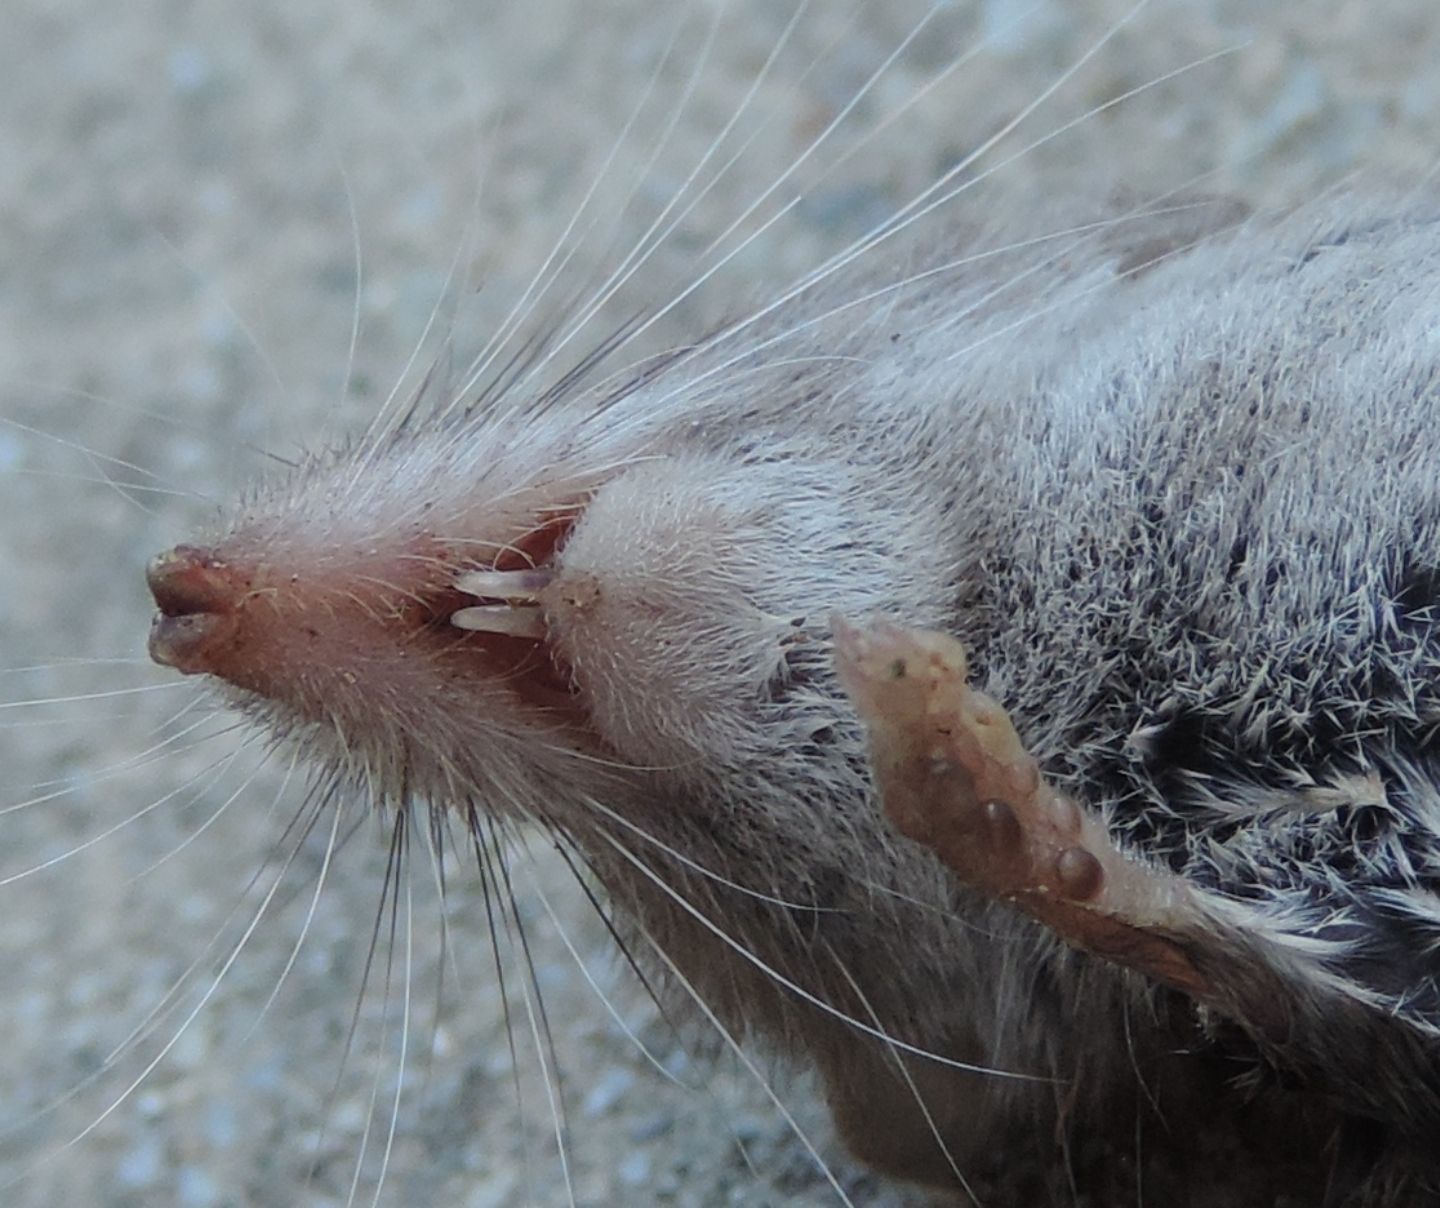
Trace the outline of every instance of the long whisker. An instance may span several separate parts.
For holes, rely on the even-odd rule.
[[[143,768],[170,756],[187,753],[210,741],[242,730],[238,723],[227,724],[212,732],[204,733],[190,743],[184,740],[216,719],[214,714],[206,713],[140,751],[101,768],[81,778],[57,777],[20,786],[32,792],[32,796],[0,808],[0,817],[24,811],[65,797],[82,787],[104,783],[128,772]],[[172,714],[150,732],[162,731],[177,723],[200,704],[203,698],[194,696],[179,710]]]
[[[0,416],[0,424],[81,455],[93,464],[105,463],[139,475],[144,478],[158,480],[160,475],[136,463],[110,454],[106,454],[85,444],[7,416]],[[195,492],[176,492],[204,502],[215,502]],[[113,485],[114,479],[102,472],[99,481]],[[163,483],[157,481],[154,489],[158,489]]]
[[[795,7],[786,25],[772,46],[765,62],[752,78],[746,91],[729,118],[647,229],[637,239],[632,249],[594,294],[582,313],[556,342],[551,351],[552,356],[563,350],[635,274],[736,163],[749,145],[749,140],[726,162],[707,185],[667,224],[667,219],[748,111],[808,8],[811,0],[802,0]],[[649,166],[637,179],[642,181],[649,173]],[[675,121],[683,109],[676,106]],[[699,71],[692,78],[691,92]]]
[[[387,395],[366,429],[360,443],[363,452],[356,459],[362,467],[380,452],[385,431],[404,428],[428,391],[432,378],[439,369],[439,362],[431,366],[413,395],[410,405],[392,419],[392,412],[404,386],[416,366],[436,327],[471,247],[472,233],[475,227],[474,212],[478,210],[485,178],[482,171],[477,177],[471,204],[472,219],[465,224],[464,232],[455,249],[422,329]],[[359,475],[357,466],[357,474],[352,476],[352,483]]]
[[[670,1071],[633,1030],[596,980],[587,963],[570,938],[557,912],[537,881],[532,881],[530,891],[540,903],[550,919],[554,931],[571,957],[580,973],[607,1013],[648,1064],[666,1080],[685,1089],[692,1089]]]
[[[252,875],[228,913],[207,942],[130,1032],[105,1055],[94,1070],[62,1093],[33,1111],[28,1117],[0,1129],[0,1136],[7,1136],[32,1122],[53,1114],[64,1105],[74,1100],[113,1070],[120,1059],[147,1039],[179,1005],[178,995],[195,973],[209,958],[245,905],[247,895],[263,877],[283,842],[283,836],[272,849],[271,854]]]
[[[590,987],[620,1030],[647,1062],[667,1081],[688,1092],[714,1095],[708,1085],[691,1086],[680,1079],[645,1045],[594,978],[586,962],[570,939],[558,914],[536,878],[531,884],[531,892],[536,896],[551,919],[554,929]],[[679,1030],[671,1020],[663,999],[619,932],[607,910],[600,903],[575,864],[567,844],[561,843],[557,849],[595,913],[601,920],[621,954],[671,1033],[678,1036]],[[763,1177],[751,1159],[744,1139],[732,1124],[731,1129],[737,1148],[751,1173],[757,1180]]]
[[[1120,226],[1152,212],[1137,208],[1124,214],[966,254],[872,289],[859,296],[844,300],[814,316],[803,319],[774,334],[744,346],[718,364],[687,378],[657,400],[656,406],[663,406],[706,383],[714,397],[726,379],[719,376],[735,366],[750,361],[758,353],[779,345],[848,311],[862,308],[932,278],[1014,252],[1066,239],[1073,241],[1062,245],[1044,261],[1007,280],[964,308],[960,318],[971,314],[980,306],[1009,289],[1022,277],[1034,275],[1072,250],[1088,235]],[[1052,305],[1052,310],[1073,304],[1074,298],[1068,296]],[[713,348],[736,329],[730,328],[721,333],[709,345]],[[1108,287],[1108,282],[1093,288],[1097,290]],[[1030,316],[1016,323],[1034,321]]]
[[[49,858],[0,879],[0,887],[11,885],[52,868],[94,847],[157,810],[193,786],[207,779],[218,768],[229,767],[238,754],[236,750],[202,769],[179,786],[88,838]]]
[[[678,863],[729,889],[759,901],[785,909],[817,913],[841,913],[840,909],[796,902],[752,889],[707,868],[692,858],[656,837],[591,796],[586,798],[585,807],[635,835],[643,841],[653,846]]]
[[[386,908],[392,893],[392,878],[396,876],[396,867],[407,802],[403,801],[396,805],[385,869],[359,982],[335,1076],[326,1094],[322,1111],[322,1124],[314,1145],[314,1152],[319,1153],[324,1143],[359,1031],[365,993],[370,981],[384,923]],[[363,1138],[354,1168],[349,1202],[353,1202],[354,1189],[358,1183],[364,1148]],[[373,1110],[366,1113],[364,1136],[368,1138]],[[314,1177],[316,1169],[313,1165],[306,1179],[307,1190]]]
[[[337,170],[343,186],[351,241],[351,253],[354,266],[354,275],[348,344],[344,361],[345,367],[334,408],[336,412],[342,410],[350,394],[354,380],[362,323],[362,301],[365,284],[365,266],[359,214],[352,181],[337,146],[336,151]]]
[[[323,804],[328,805],[333,816],[330,832],[324,848],[322,862],[304,919],[289,955],[261,1009],[247,1033],[247,1037],[258,1027],[272,1007],[293,968],[310,930],[338,845],[341,820],[345,811],[345,795],[332,792]]]
[[[902,1055],[887,1042],[895,1068],[905,1082],[912,1097],[923,1116],[928,1130],[957,1181],[976,1208],[983,1208],[980,1200],[958,1165],[935,1120],[929,1105],[919,1089]],[[875,1027],[880,1030],[881,1020],[849,967],[828,942],[825,946],[827,954],[866,1011]]]
[[[705,1000],[703,996],[684,974],[665,948],[642,926],[639,933],[646,939],[655,955],[667,968],[677,984],[681,986],[715,1031],[755,1080],[785,1121],[842,1203],[847,1208],[855,1208],[854,1203],[841,1185],[835,1174],[790,1110],[775,1092],[769,1081]]]
[[[128,1050],[152,1034],[158,1026],[179,1004],[178,994],[223,938],[245,904],[246,898],[263,879],[292,835],[300,836],[294,841],[297,850],[321,809],[321,804],[308,797],[295,813],[290,824],[271,846],[270,851],[242,888],[237,900],[198,955],[172,983],[147,1014],[106,1056],[102,1068],[111,1066]],[[295,760],[272,799],[272,807],[280,800],[295,768]]]
[[[1095,107],[977,175],[946,191],[944,187],[958,175],[958,164],[901,209],[814,270],[801,277],[761,307],[713,337],[709,346],[732,340],[784,306],[942,206],[979,185],[996,172],[1095,116],[1165,81],[1235,52],[1232,46],[1193,61]],[[669,303],[655,312],[632,334],[633,340],[704,284],[706,280],[798,203],[798,197],[769,219],[715,266],[701,273]],[[1036,109],[1039,98],[998,134],[985,142],[981,149],[965,158],[964,167],[968,168],[979,154],[993,147],[1000,136],[1007,135]],[[1067,75],[1074,75],[1117,30],[1113,28],[1069,69]],[[1048,96],[1064,82],[1063,78],[1046,91]]]
[[[636,173],[627,195],[617,208],[621,216],[628,211],[645,182],[649,179],[665,148],[670,142],[692,100],[710,58],[724,14],[725,4],[723,0],[714,9],[701,50],[680,94],[669,108],[669,115],[659,136],[653,141],[647,161]],[[693,172],[677,189],[632,250],[592,294],[590,300],[577,304],[583,311],[547,349],[545,361],[552,359],[566,346],[613,293],[616,280],[625,277],[626,270],[656,227],[663,224],[665,217],[688,188],[711,154],[708,150]],[[586,291],[582,285],[576,296]]]
[[[598,828],[596,833],[624,859],[701,925],[744,959],[798,998],[865,1034],[886,1042],[903,1051],[947,1067],[998,1078],[1052,1084],[1056,1079],[960,1061],[910,1044],[844,1012],[819,997],[765,962],[707,916],[609,833]]]
[[[136,884],[188,848],[216,823],[234,803],[253,787],[255,782],[265,769],[265,763],[264,759],[249,770],[239,786],[195,829],[178,844],[166,851],[138,873],[127,879],[126,885]],[[294,767],[293,762],[276,797],[283,793]]]
[[[474,802],[466,805],[465,826],[470,837],[481,880],[482,895],[490,939],[491,954],[503,1016],[510,1061],[512,1088],[516,1099],[517,1118],[524,1120],[524,1098],[520,1075],[520,1064],[509,1003],[510,999],[504,965],[499,950],[500,928],[497,924],[496,877],[492,863],[499,860],[499,853],[492,853],[487,845],[487,836]],[[528,1134],[521,1129],[522,1163],[527,1172],[534,1169],[529,1148]]]
[[[648,997],[654,1004],[672,1033],[678,1035],[679,1028],[669,1015],[658,990],[617,926],[611,912],[600,901],[588,882],[586,876],[576,864],[578,858],[583,864],[587,859],[582,851],[569,842],[556,845],[558,852],[595,914],[600,918],[617,950]]]
[[[405,916],[404,961],[400,1039],[394,1094],[380,1172],[371,1202],[373,1208],[378,1205],[390,1167],[399,1120],[405,1077],[411,1021],[413,965],[413,888],[411,875],[405,875]]]
[[[392,982],[400,882],[404,874],[409,810],[397,810],[394,818],[380,905],[370,952],[367,957],[366,978],[371,970],[370,959],[377,948],[384,918],[388,912],[389,923],[386,947],[384,989],[381,1001],[381,1014],[377,1030],[377,1049],[384,1044],[390,1017]],[[371,1080],[361,1136],[354,1159],[350,1186],[345,1203],[348,1208],[353,1208],[364,1168],[364,1162],[373,1128],[376,1108],[385,1067],[378,1051],[374,1074]],[[361,996],[366,988],[362,981]]]
[[[517,905],[507,863],[501,860],[499,870],[505,892],[502,901],[506,906],[525,964],[526,976],[519,981],[536,1052],[556,1139],[564,1184],[572,1205],[576,1202],[567,1142],[566,1110],[560,1084],[552,1031],[542,995],[531,948]],[[495,851],[500,849],[495,820],[491,817],[487,822]]]
[[[786,169],[773,181],[716,236],[711,240],[707,253],[720,246],[738,229],[806,163],[815,155],[850,118],[857,108],[923,33],[941,11],[949,6],[943,2],[932,5],[870,75],[849,97],[818,135],[794,158]],[[980,51],[981,43],[959,59],[956,66]]]
[[[534,273],[530,282],[473,365],[472,369],[455,394],[451,405],[443,414],[458,406],[483,378],[493,359],[520,327],[556,279],[568,258],[562,254],[634,128],[649,101],[679,37],[681,24],[677,23],[665,50],[601,165],[593,175],[591,182],[550,251]]]
[[[435,969],[436,980],[432,1012],[430,1038],[420,1079],[421,1094],[430,1084],[438,1051],[438,1039],[445,988],[445,978],[447,967],[452,969],[458,986],[463,989],[457,957],[451,939],[448,886],[444,864],[447,824],[451,817],[450,811],[432,802],[422,833],[425,840],[436,897],[436,911],[439,935],[439,949]]]
[[[246,928],[198,1001],[186,1015],[167,1041],[136,1076],[82,1129],[61,1145],[36,1159],[11,1179],[0,1185],[8,1188],[20,1183],[41,1167],[53,1161],[92,1134],[129,1099],[171,1053],[220,988],[230,970],[248,945],[264,918],[289,869],[301,847],[297,843],[286,858]]]
[[[253,327],[236,308],[223,289],[215,290],[213,282],[193,264],[180,247],[157,228],[151,226],[150,233],[166,250],[173,259],[199,288],[216,294],[220,307],[241,333],[275,390],[277,399],[289,399],[295,397],[265,345]]]
[[[111,689],[53,697],[0,702],[0,710],[6,710],[75,704],[81,702],[122,698],[154,693],[172,692],[179,688],[190,686],[178,681],[153,684],[137,685],[119,689]]]

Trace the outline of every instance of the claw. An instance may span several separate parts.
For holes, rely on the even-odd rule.
[[[966,884],[991,898],[1011,902],[1071,943],[1206,1001],[1214,1001],[1214,987],[1176,935],[1194,935],[1204,923],[1188,885],[1163,867],[1146,863],[1114,844],[1100,815],[1086,810],[1047,783],[1000,704],[966,684],[967,664],[962,646],[945,635],[881,624],[860,630],[832,617],[837,670],[868,730],[872,765],[886,812],[902,834],[931,848]]]

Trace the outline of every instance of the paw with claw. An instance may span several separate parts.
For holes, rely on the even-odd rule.
[[[1176,988],[1204,998],[1205,980],[1178,937],[1192,923],[1193,905],[1185,882],[1122,851],[1109,836],[1102,820],[1051,786],[1027,751],[1003,707],[966,683],[967,663],[962,646],[945,635],[882,624],[859,630],[836,618],[833,625],[838,672],[867,728],[876,782],[888,816],[904,835],[931,848],[964,883],[984,895],[1009,902],[1043,923],[1068,943],[1139,971]]]

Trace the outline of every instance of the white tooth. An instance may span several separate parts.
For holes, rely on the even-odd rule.
[[[535,602],[538,598],[538,593],[553,580],[553,571],[546,569],[524,569],[511,571],[474,571],[460,575],[455,582],[455,586],[464,593],[479,597],[521,602]]]
[[[450,624],[465,630],[496,633],[542,641],[547,635],[543,614],[539,608],[512,608],[506,605],[469,606],[450,615]]]

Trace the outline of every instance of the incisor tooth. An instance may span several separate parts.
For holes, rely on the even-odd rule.
[[[553,580],[553,572],[547,569],[524,569],[509,571],[474,571],[459,575],[454,584],[460,591],[477,597],[527,603],[534,602],[538,599],[538,593]]]
[[[452,625],[465,630],[496,633],[538,640],[546,638],[546,627],[542,611],[537,607],[513,608],[507,605],[482,605],[461,609],[451,615],[450,621]]]

